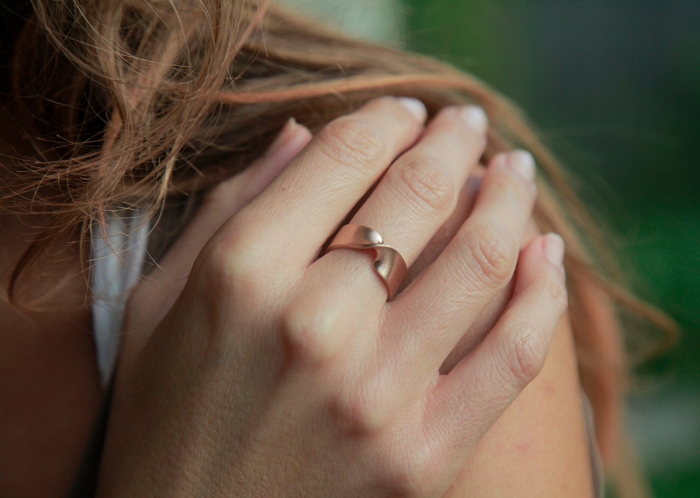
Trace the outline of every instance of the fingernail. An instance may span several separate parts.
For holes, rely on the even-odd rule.
[[[485,133],[488,127],[488,118],[484,110],[480,106],[469,105],[471,106],[466,106],[459,109],[459,115],[466,125],[478,133],[481,134]]]
[[[563,261],[565,246],[562,237],[554,233],[548,233],[544,240],[544,252],[549,261],[556,266],[563,267]]]
[[[530,181],[531,181],[535,178],[536,168],[534,158],[530,152],[522,150],[510,152],[506,161],[506,165],[516,172]]]
[[[426,119],[427,115],[427,111],[425,106],[423,102],[418,99],[414,98],[406,97],[398,97],[397,99],[399,103],[405,107],[409,112],[414,115],[417,120],[422,122]]]
[[[283,147],[290,140],[298,126],[298,124],[294,118],[290,117],[282,128],[278,135],[269,147],[266,153],[267,156],[271,156]]]

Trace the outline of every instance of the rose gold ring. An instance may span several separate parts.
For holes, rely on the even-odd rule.
[[[349,224],[342,227],[332,241],[326,252],[336,249],[345,248],[359,250],[373,250],[375,254],[373,265],[374,272],[383,280],[388,292],[388,301],[392,300],[407,273],[407,266],[402,256],[392,247],[383,243],[381,235],[373,229],[365,226],[354,224]]]

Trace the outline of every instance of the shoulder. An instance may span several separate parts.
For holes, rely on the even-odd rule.
[[[487,433],[468,463],[448,496],[490,497],[497,496],[542,497],[594,497],[592,470],[573,339],[569,318],[565,315],[557,328],[546,363],[541,373],[521,394]]]

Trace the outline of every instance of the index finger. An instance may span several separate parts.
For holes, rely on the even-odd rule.
[[[317,256],[320,248],[356,204],[380,177],[394,159],[415,142],[422,130],[427,113],[423,104],[416,99],[385,97],[370,102],[352,114],[335,119],[319,132],[293,162],[257,197],[224,226],[221,235],[225,238],[238,233],[241,240],[252,239],[256,247],[265,247],[266,257],[279,261],[282,257],[287,264],[307,265]]]

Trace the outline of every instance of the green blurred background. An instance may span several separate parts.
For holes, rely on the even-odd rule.
[[[700,191],[700,0],[287,0],[351,32],[442,58],[480,77],[519,104],[538,126],[547,142],[581,180],[579,189],[588,204],[607,219],[620,240],[619,256],[634,275],[636,291],[674,317],[683,328],[679,347],[641,368],[642,385],[630,400],[629,424],[658,497],[700,497]]]
[[[641,389],[630,400],[629,422],[658,497],[700,497],[700,237],[700,0],[405,0],[404,44],[412,49],[439,56],[475,74],[517,102],[541,129],[546,140],[582,180],[580,191],[596,212],[603,213],[620,236],[621,259],[633,270],[637,292],[676,318],[683,330],[680,346],[640,370],[644,375]]]

